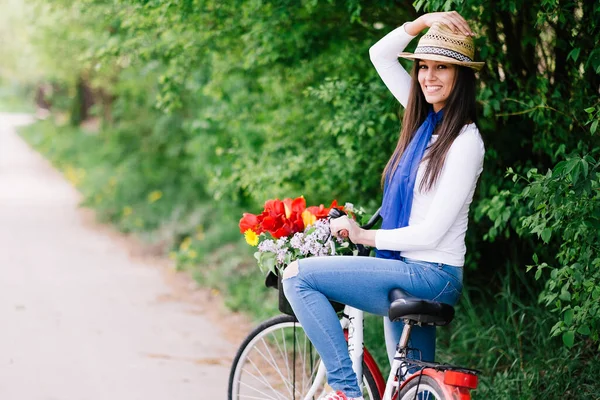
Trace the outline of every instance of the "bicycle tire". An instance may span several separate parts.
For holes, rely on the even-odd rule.
[[[297,400],[305,397],[314,381],[320,359],[316,351],[306,336],[301,326],[293,316],[285,315],[279,315],[261,323],[244,340],[238,350],[232,365],[229,378],[228,395],[228,400],[235,400],[281,398]],[[363,363],[363,388],[365,400],[381,400],[373,372]],[[325,382],[314,395],[315,400],[325,392]]]
[[[419,376],[416,376],[405,384],[400,391],[398,395],[398,400],[452,400],[451,398],[445,395],[445,391],[435,379],[426,375]]]

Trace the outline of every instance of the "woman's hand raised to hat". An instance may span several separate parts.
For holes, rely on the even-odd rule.
[[[474,36],[474,34],[466,20],[456,11],[451,11],[449,12],[436,12],[425,14],[413,21],[405,25],[405,29],[408,34],[414,36],[420,33],[424,29],[430,27],[435,23],[438,22],[446,25],[456,33],[461,33],[466,36]]]

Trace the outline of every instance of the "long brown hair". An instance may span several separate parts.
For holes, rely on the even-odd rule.
[[[472,122],[477,123],[475,96],[476,89],[474,72],[470,67],[456,66],[457,70],[454,85],[444,107],[444,115],[442,121],[436,129],[435,133],[438,134],[438,138],[421,161],[428,161],[423,178],[420,185],[420,190],[428,190],[432,188],[440,174],[448,151],[453,142],[460,132],[465,124]],[[407,106],[404,115],[399,139],[395,149],[382,174],[382,186],[390,178],[397,167],[402,154],[427,116],[431,105],[427,103],[418,81],[419,62],[415,60],[412,71],[412,82]]]

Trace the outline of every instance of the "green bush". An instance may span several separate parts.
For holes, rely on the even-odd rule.
[[[562,334],[563,342],[569,347],[573,346],[576,332],[598,343],[600,332],[600,255],[598,251],[600,240],[600,164],[590,154],[583,157],[573,157],[558,163],[554,169],[543,175],[532,169],[526,176],[530,183],[516,199],[525,202],[532,213],[523,218],[523,230],[536,235],[545,243],[555,242],[558,252],[555,258],[540,263],[537,254],[532,258],[536,265],[528,268],[536,268],[535,278],[541,279],[545,270],[550,270],[549,276],[545,276],[545,289],[540,295],[539,301],[561,315],[561,319],[552,328],[552,335]]]

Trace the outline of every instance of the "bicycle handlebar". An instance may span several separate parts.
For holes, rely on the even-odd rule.
[[[373,215],[365,225],[361,226],[362,229],[370,229],[382,218],[380,214],[381,210],[381,206],[380,208],[378,208],[374,215]]]
[[[381,218],[380,212],[381,210],[381,206],[369,220],[366,224],[361,226],[362,229],[371,229]],[[335,208],[333,208],[329,211],[328,216],[333,219],[338,218],[344,215],[348,215],[345,211]]]

